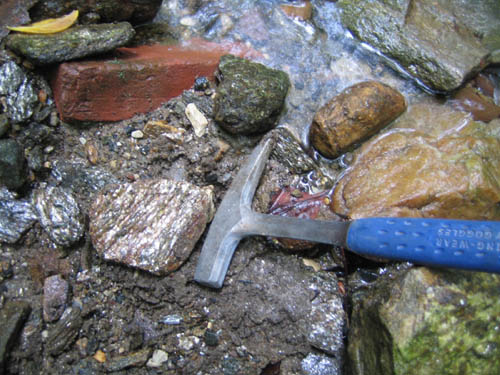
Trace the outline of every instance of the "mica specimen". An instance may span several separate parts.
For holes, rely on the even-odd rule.
[[[0,242],[13,243],[17,242],[22,236],[34,223],[38,217],[32,206],[31,202],[23,200],[16,200],[14,194],[10,193],[6,188],[0,188]]]
[[[50,186],[45,189],[38,190],[35,194],[34,199],[34,205],[38,213],[41,225],[55,243],[62,246],[70,246],[79,240],[82,236],[84,232],[84,224],[80,209],[77,202],[69,189]]]
[[[174,181],[163,179],[152,179],[134,183],[110,186],[99,194],[90,212],[90,234],[95,249],[103,258],[145,270],[158,275],[164,275],[172,272],[179,268],[189,256],[199,238],[213,215],[213,192],[211,188],[200,188],[184,181]]]

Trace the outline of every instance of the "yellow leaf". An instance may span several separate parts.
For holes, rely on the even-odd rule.
[[[30,25],[26,26],[12,27],[8,27],[9,30],[16,31],[24,33],[39,34],[48,34],[60,32],[65,30],[72,26],[76,21],[79,14],[78,10],[74,10],[73,12],[64,16],[58,18],[48,19],[42,21],[36,22]]]

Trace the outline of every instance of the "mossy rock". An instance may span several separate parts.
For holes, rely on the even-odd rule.
[[[422,267],[412,269],[393,280],[386,279],[379,282],[372,295],[357,299],[352,316],[352,324],[349,336],[348,352],[351,374],[389,375],[466,374],[496,375],[500,373],[500,336],[498,332],[500,325],[500,301],[497,296],[500,285],[500,275],[460,271],[437,271]]]
[[[214,101],[214,117],[218,124],[232,134],[244,134],[263,133],[271,129],[275,124],[284,107],[284,103],[290,84],[288,76],[285,72],[268,68],[264,65],[231,55],[226,55],[221,58],[217,75],[220,81]]]

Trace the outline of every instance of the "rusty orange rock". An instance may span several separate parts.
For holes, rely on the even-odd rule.
[[[356,84],[348,88],[335,97],[318,111],[314,117],[310,130],[310,139],[312,146],[324,156],[328,158],[335,158],[356,144],[371,136],[398,117],[406,108],[406,103],[404,98],[399,92],[387,85],[373,80]]]
[[[196,77],[201,76],[213,77],[221,56],[228,53],[247,57],[255,55],[253,50],[238,44],[206,42],[198,39],[181,45],[157,45],[118,49],[115,58],[63,63],[57,68],[52,83],[56,104],[62,120],[69,122],[117,121],[129,118],[138,113],[145,113],[155,109],[162,103],[181,94],[185,90],[192,86]]]

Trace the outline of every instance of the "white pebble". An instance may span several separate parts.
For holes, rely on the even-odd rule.
[[[194,103],[190,103],[186,106],[185,113],[192,125],[196,136],[199,137],[203,136],[206,132],[208,121],[201,111],[200,112]]]
[[[142,139],[144,137],[144,133],[140,130],[136,130],[131,133],[131,136],[136,139]]]

